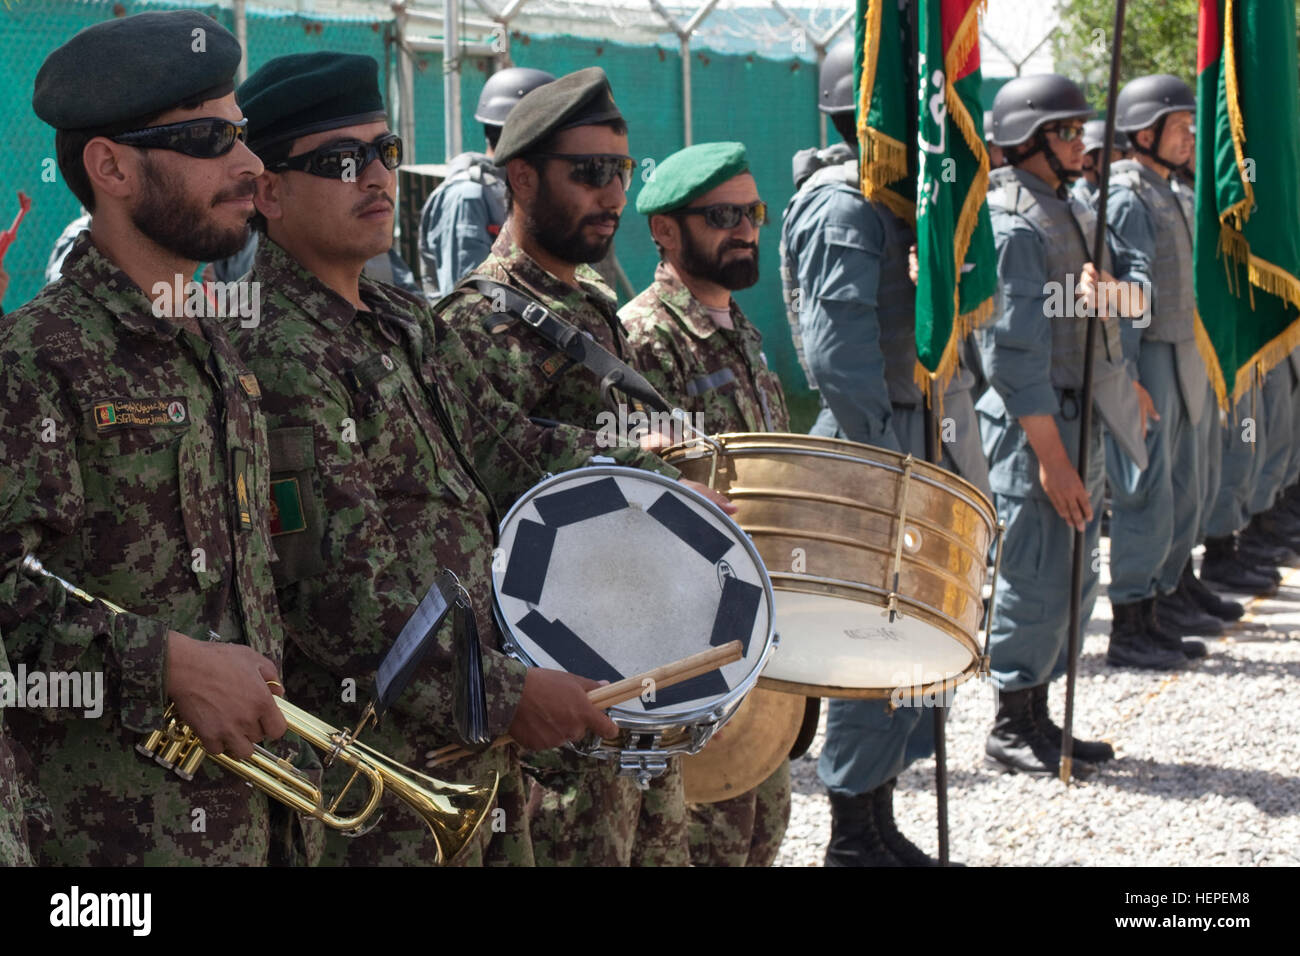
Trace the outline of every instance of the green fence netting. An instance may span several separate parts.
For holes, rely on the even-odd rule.
[[[0,89],[5,148],[0,155],[0,220],[5,226],[17,208],[16,190],[31,195],[34,205],[4,263],[11,281],[3,306],[10,311],[39,291],[52,244],[67,223],[81,213],[78,204],[56,173],[53,131],[36,118],[29,107],[34,78],[46,54],[78,30],[105,19],[155,9],[194,6],[233,30],[232,10],[215,5],[81,0],[8,0],[0,14],[0,59],[6,66],[6,80]],[[796,149],[817,144],[816,67],[800,59],[774,60],[754,55],[725,55],[703,50],[693,53],[693,140],[736,140],[746,143],[759,190],[776,218],[793,192],[790,158]],[[516,34],[512,38],[511,56],[518,65],[544,69],[558,75],[596,64],[609,74],[617,102],[629,121],[631,151],[638,159],[658,161],[683,146],[680,57],[677,48],[625,45],[579,38]],[[293,52],[336,50],[372,55],[381,65],[381,77],[394,80],[387,88],[395,90],[397,65],[392,22],[248,11],[249,69],[254,70],[271,58]],[[808,426],[812,416],[782,310],[778,265],[779,221],[765,228],[760,237],[761,281],[736,297],[765,336],[767,357],[791,393],[799,425]],[[444,155],[442,58],[435,53],[418,56],[415,70],[416,137],[408,149],[408,162],[442,162]],[[650,283],[657,258],[645,221],[633,209],[642,178],[636,176],[616,242],[620,260],[637,290]],[[482,129],[471,117],[488,68],[487,60],[468,60],[462,72],[463,146],[482,149]]]

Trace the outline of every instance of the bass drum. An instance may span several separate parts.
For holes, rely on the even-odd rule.
[[[738,508],[735,519],[752,539],[768,569],[776,592],[776,617],[783,644],[759,680],[762,687],[813,697],[906,699],[945,692],[976,674],[982,653],[977,640],[989,551],[998,530],[993,504],[973,485],[944,469],[894,452],[843,440],[791,434],[722,434],[708,442],[696,441],[670,448],[662,456],[689,477],[726,494]]]

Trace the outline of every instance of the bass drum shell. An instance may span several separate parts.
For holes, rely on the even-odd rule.
[[[674,446],[662,455],[688,478],[714,486],[739,508],[735,518],[751,537],[769,570],[776,594],[776,615],[782,646],[762,675],[760,686],[808,696],[899,699],[954,687],[977,672],[981,650],[976,638],[983,615],[982,591],[987,575],[987,557],[996,533],[996,514],[990,501],[976,487],[942,468],[890,451],[843,440],[782,433],[740,433],[715,436],[722,453],[715,455],[703,441]],[[900,555],[897,584],[894,580],[895,553]],[[889,614],[890,592],[894,593],[894,615]]]

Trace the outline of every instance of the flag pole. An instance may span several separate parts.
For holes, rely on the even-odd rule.
[[[939,866],[948,866],[950,861],[948,814],[948,783],[946,761],[946,707],[937,703],[933,713],[934,724],[936,812]],[[915,102],[916,54],[919,48],[919,0],[907,0],[909,67],[906,72],[910,100]],[[926,461],[938,465],[939,461],[937,426],[933,411],[933,382],[931,382],[923,401],[924,452]],[[908,121],[908,144],[917,143],[917,117],[911,109],[906,114]]]
[[[1086,526],[1084,531],[1075,531],[1071,582],[1067,680],[1061,746],[1060,779],[1068,785],[1072,770],[1074,700],[1081,643],[1081,611],[1083,572],[1086,555]],[[1126,0],[1116,0],[1113,34],[1113,47],[1106,106],[1105,128],[1099,177],[1095,227],[1092,249],[1092,261],[1100,274],[1104,258],[1110,167],[1114,141],[1115,109],[1118,87]],[[1098,307],[1090,310],[1087,324],[1080,418],[1080,431],[1077,464],[1079,477],[1086,491],[1092,411],[1094,347],[1098,330]],[[1097,293],[1098,306],[1103,301],[1100,287]]]
[[[936,807],[938,838],[938,851],[940,866],[949,866],[948,789],[946,758],[946,702],[938,701],[933,709],[933,725],[935,752]],[[934,413],[934,384],[931,380],[923,404],[924,449],[926,461],[936,465],[940,464],[937,423]]]

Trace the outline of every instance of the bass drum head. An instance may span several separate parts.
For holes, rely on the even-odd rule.
[[[510,651],[530,665],[557,669],[611,683],[737,639],[745,649],[743,659],[670,687],[647,687],[641,696],[610,709],[611,718],[624,729],[661,729],[726,717],[755,682],[773,639],[773,597],[768,575],[747,536],[707,499],[658,474],[617,466],[595,466],[567,472],[541,482],[522,497],[502,522],[499,559],[493,566],[494,607]]]
[[[776,604],[783,642],[763,672],[760,686],[782,691],[812,694],[819,692],[841,697],[888,697],[896,688],[917,688],[961,679],[978,661],[973,650],[943,629],[935,626],[904,608],[891,624],[887,613],[878,606],[842,597],[777,589]]]

